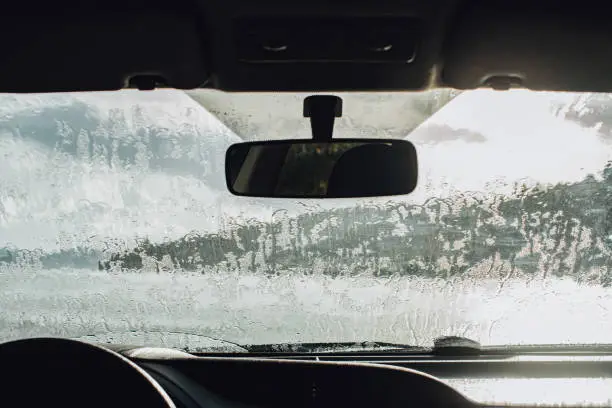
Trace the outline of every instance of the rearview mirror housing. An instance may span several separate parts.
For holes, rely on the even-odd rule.
[[[226,180],[229,191],[233,194],[241,196],[283,198],[348,198],[386,196],[409,194],[417,187],[418,171],[416,150],[413,144],[406,140],[364,139],[338,139],[327,141],[318,141],[307,139],[239,143],[229,147],[226,154]]]

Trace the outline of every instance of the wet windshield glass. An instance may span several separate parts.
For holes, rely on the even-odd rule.
[[[421,94],[344,94],[344,115],[337,123],[337,137],[387,137],[412,139],[419,154],[420,178],[417,190],[409,196],[354,200],[257,199],[232,196],[225,188],[224,157],[228,145],[239,141],[310,137],[309,121],[301,117],[302,95],[242,95],[200,90],[191,92],[165,91],[0,96],[0,340],[34,336],[65,336],[95,341],[177,347],[195,351],[216,348],[238,352],[237,344],[376,341],[429,345],[440,335],[463,335],[487,344],[562,343],[612,343],[610,320],[612,269],[612,95],[477,91],[466,92],[434,91]]]

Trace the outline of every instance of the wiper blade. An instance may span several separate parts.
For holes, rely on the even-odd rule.
[[[250,353],[325,353],[372,352],[376,353],[383,352],[390,352],[420,354],[455,355],[462,356],[480,354],[481,348],[479,343],[468,338],[455,336],[447,336],[434,339],[434,347],[428,347],[388,342],[371,341],[365,342],[347,342],[291,343],[243,345]]]
[[[233,342],[208,335],[183,331],[176,331],[150,329],[146,330],[133,330],[111,331],[84,334],[72,339],[102,344],[111,344],[125,346],[141,347],[146,342],[148,346],[161,346],[181,350],[191,354],[202,353],[247,353],[249,350],[239,344]]]
[[[426,353],[431,352],[432,348],[428,347],[408,345],[399,343],[383,342],[372,341],[370,342],[331,342],[309,343],[289,343],[267,344],[243,345],[250,353],[317,353],[350,352],[405,352]]]

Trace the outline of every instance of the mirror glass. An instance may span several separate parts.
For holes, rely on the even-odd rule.
[[[327,142],[321,142],[310,140],[290,140],[240,143],[230,146],[226,155],[226,176],[228,188],[233,194],[260,197],[311,198],[338,198],[383,196],[407,194],[413,191],[416,186],[418,173],[416,151],[412,143],[404,140],[337,139]]]

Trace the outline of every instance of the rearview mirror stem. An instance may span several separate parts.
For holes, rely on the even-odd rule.
[[[303,116],[310,118],[313,140],[317,141],[326,142],[332,140],[335,117],[342,117],[342,98],[331,95],[312,95],[304,99],[304,105]]]

